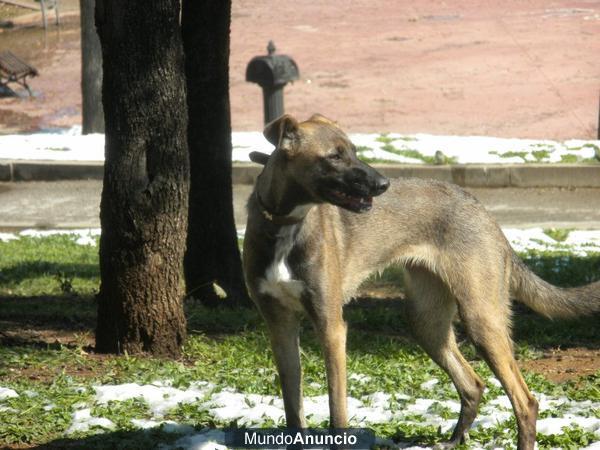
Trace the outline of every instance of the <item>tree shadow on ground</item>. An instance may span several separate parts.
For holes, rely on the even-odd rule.
[[[62,438],[46,443],[33,446],[28,448],[39,450],[57,450],[61,449],[76,450],[147,450],[156,449],[165,444],[171,444],[182,436],[177,434],[163,432],[158,428],[153,429],[107,432],[83,438]]]
[[[56,332],[72,333],[93,332],[96,320],[96,302],[93,296],[65,296],[36,296],[32,297],[0,296],[0,342],[5,345],[43,344],[43,341],[31,342],[27,336],[17,339],[13,336],[20,330],[52,330]],[[600,330],[597,326],[599,315],[569,320],[550,320],[536,314],[519,304],[514,304],[513,335],[516,342],[533,346],[540,349],[553,348],[585,347],[592,349],[600,349]],[[414,345],[406,317],[405,304],[400,296],[395,298],[358,298],[345,307],[345,317],[348,322],[350,338],[348,344],[351,351],[368,351],[368,347],[361,344],[362,337],[370,335],[388,336],[398,340],[399,344]],[[189,333],[217,336],[265,329],[262,318],[255,308],[231,307],[208,308],[195,300],[187,300],[185,306]],[[305,321],[305,335],[309,336],[308,345],[313,345],[311,325]],[[456,328],[460,340],[468,339],[458,321]],[[1,339],[2,333],[8,331],[14,332],[12,339]],[[359,335],[358,339],[353,339],[352,335]]]
[[[97,264],[70,264],[58,263],[50,261],[38,260],[40,261],[27,261],[2,268],[0,275],[0,287],[9,284],[17,285],[28,280],[50,275],[64,275],[87,279],[97,279],[99,276],[99,268]]]

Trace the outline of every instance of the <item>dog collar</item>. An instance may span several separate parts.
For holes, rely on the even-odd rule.
[[[257,191],[255,195],[261,213],[264,218],[270,222],[276,225],[291,225],[299,223],[305,218],[302,217],[300,218],[288,215],[278,215],[271,212],[264,204],[259,195]]]

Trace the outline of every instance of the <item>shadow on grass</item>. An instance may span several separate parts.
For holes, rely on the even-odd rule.
[[[43,261],[27,261],[2,268],[0,272],[0,287],[8,284],[17,285],[27,280],[39,278],[45,276],[54,276],[58,275],[88,279],[99,279],[99,268],[97,264],[74,264],[60,263],[41,260]]]
[[[96,319],[96,302],[93,296],[72,296],[0,297],[0,342],[4,345],[35,345],[37,339],[30,340],[26,333],[21,336],[15,332],[21,330],[51,330],[68,333],[93,332]],[[516,342],[533,346],[541,349],[559,347],[564,348],[575,347],[600,348],[600,329],[597,325],[599,315],[570,320],[549,320],[534,313],[515,302],[515,313],[513,317],[513,335]],[[400,345],[414,346],[402,297],[386,299],[360,298],[346,306],[344,315],[348,323],[349,333],[348,348],[354,351],[368,351],[368,347],[361,344],[362,340],[370,335],[393,337]],[[189,335],[199,334],[218,337],[226,335],[265,330],[262,318],[255,308],[207,308],[195,300],[188,300],[185,304]],[[305,321],[304,334],[312,347],[314,339],[311,325]],[[467,338],[458,322],[457,329],[459,339]],[[11,331],[11,339],[6,339],[6,331]],[[37,344],[47,346],[42,340]]]
[[[40,450],[56,450],[60,449],[77,450],[148,450],[157,449],[166,444],[172,446],[176,440],[183,436],[171,433],[166,433],[157,428],[156,429],[144,430],[124,431],[108,432],[84,438],[77,439],[75,438],[71,439],[63,438],[43,444],[26,448]],[[418,435],[397,431],[392,438],[397,445],[424,446],[430,447],[438,441],[430,436]],[[2,447],[8,449],[14,448],[17,449],[22,447]],[[209,448],[206,444],[201,448]]]
[[[149,430],[139,430],[107,432],[83,438],[62,438],[43,444],[26,448],[42,450],[56,450],[60,449],[79,450],[147,450],[156,449],[165,444],[171,444],[182,436],[176,434],[163,432],[158,429],[151,429]]]

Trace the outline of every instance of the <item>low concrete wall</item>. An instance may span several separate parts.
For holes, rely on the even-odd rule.
[[[411,177],[434,179],[453,183],[466,187],[488,187],[492,188],[513,187],[575,187],[600,188],[600,164],[524,164],[502,165],[481,165],[477,164],[444,166],[418,165],[374,164],[375,168],[390,178]],[[40,161],[1,161],[0,166],[0,181],[46,181],[88,179],[103,179],[103,166],[102,162]],[[259,165],[248,163],[234,163],[232,173],[233,184],[253,184],[262,169]]]
[[[476,164],[444,166],[414,165],[374,164],[372,165],[383,174],[391,178],[413,177],[451,182],[464,187],[488,187],[492,188],[513,187],[577,187],[600,188],[600,164],[525,164],[503,165],[482,165]],[[233,179],[235,184],[252,184],[262,168],[254,164],[235,164],[233,172]]]

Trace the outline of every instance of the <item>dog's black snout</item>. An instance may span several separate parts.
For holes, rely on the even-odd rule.
[[[375,184],[375,189],[376,195],[378,195],[382,194],[389,188],[390,184],[390,182],[388,178],[381,176],[379,176],[376,181]]]

